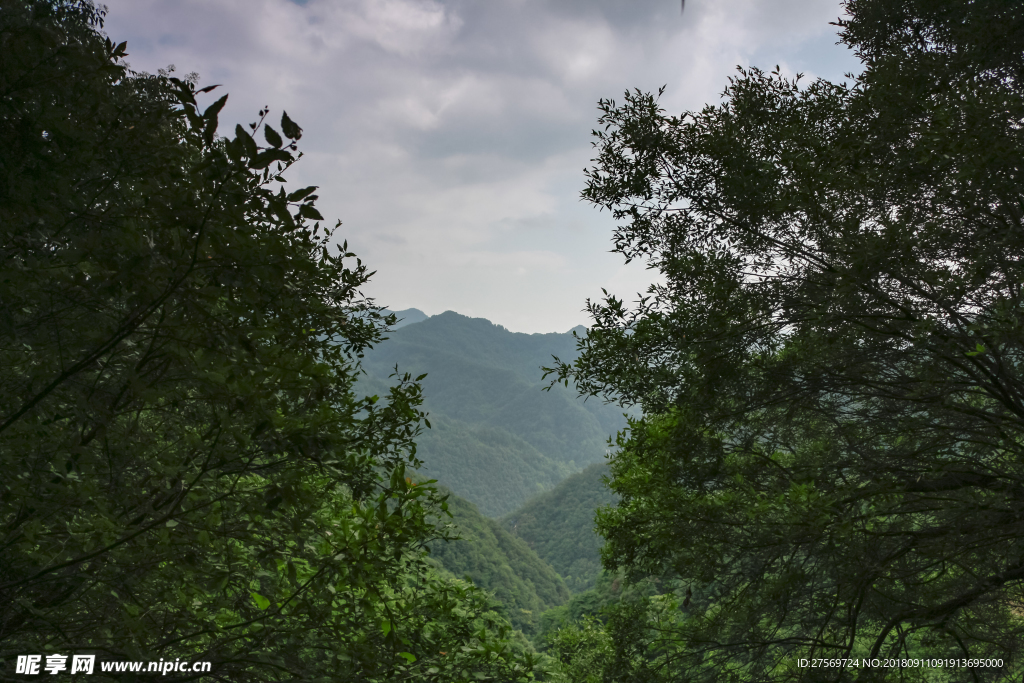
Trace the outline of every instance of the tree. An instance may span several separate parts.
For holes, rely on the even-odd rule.
[[[614,651],[608,634],[596,618],[588,616],[575,623],[558,629],[550,636],[550,646],[558,660],[558,672],[567,683],[600,683],[603,679],[602,675]]]
[[[602,100],[596,159],[583,196],[619,219],[614,247],[628,259],[647,259],[664,279],[632,308],[612,296],[588,305],[594,322],[575,363],[556,365],[556,377],[585,392],[644,407],[612,463],[613,485],[622,502],[598,515],[607,568],[680,578],[693,596],[675,595],[676,616],[628,619],[633,639],[617,638],[621,650],[648,638],[646,679],[727,680],[865,679],[996,680],[1021,672],[1024,535],[1024,260],[1021,123],[1024,119],[1024,8],[1014,1],[848,0],[839,38],[862,58],[864,68],[851,85],[793,79],[748,68],[730,81],[723,103],[677,117],[665,114],[654,95],[628,92],[622,105]],[[945,670],[800,669],[796,659],[908,656],[1002,659],[1002,667]]]
[[[509,681],[532,678],[532,659],[512,653],[483,593],[428,568],[424,544],[447,533],[433,521],[447,505],[430,483],[415,485],[404,473],[419,464],[413,442],[424,420],[417,381],[403,376],[385,397],[358,397],[353,390],[362,351],[381,339],[392,319],[358,292],[371,273],[344,245],[332,255],[332,231],[321,229],[314,186],[286,192],[284,173],[295,160],[301,129],[284,113],[279,132],[261,119],[227,139],[215,134],[226,95],[200,110],[194,80],[133,73],[124,64],[126,45],[114,45],[99,32],[104,14],[86,0],[20,1],[0,7],[0,444],[0,680],[15,680],[14,656],[27,653],[96,654],[103,660],[209,661],[218,680],[461,680],[482,675]],[[167,680],[194,680],[193,672],[174,672]],[[253,138],[261,127],[266,146]]]

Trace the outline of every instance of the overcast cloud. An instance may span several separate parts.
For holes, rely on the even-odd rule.
[[[630,299],[650,281],[641,263],[623,266],[621,257],[610,253],[611,218],[579,200],[599,97],[621,98],[624,89],[668,87],[661,101],[676,113],[716,101],[737,65],[753,65],[839,80],[859,64],[836,40],[831,22],[842,12],[834,0],[688,0],[683,14],[676,0],[109,0],[105,31],[116,41],[127,40],[132,68],[152,72],[174,63],[179,75],[198,71],[201,85],[221,84],[231,97],[220,119],[225,134],[270,104],[274,124],[284,110],[305,129],[300,148],[306,155],[290,174],[290,186],[320,185],[320,211],[329,219],[340,218],[350,247],[378,272],[365,292],[395,310],[416,306],[431,315],[451,309],[525,332],[563,331],[588,320],[582,310],[586,298],[599,296],[602,287]]]

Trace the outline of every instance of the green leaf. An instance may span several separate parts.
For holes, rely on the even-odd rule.
[[[289,118],[286,112],[283,112],[281,122],[281,126],[284,133],[289,139],[296,140],[301,139],[302,129]]]
[[[317,188],[317,186],[310,186],[291,192],[287,197],[287,202],[297,202],[301,201],[312,194]]]
[[[279,148],[283,146],[283,141],[281,137],[273,128],[268,125],[264,125],[264,134],[267,141],[273,148]]]
[[[271,149],[262,151],[250,160],[249,168],[256,170],[260,170],[265,168],[275,161],[291,161],[293,158],[291,154],[281,149]]]
[[[241,141],[236,137],[235,139],[229,140],[224,144],[229,157],[233,161],[238,162],[241,160],[245,150]]]
[[[270,600],[258,593],[253,591],[250,593],[253,598],[257,606],[261,610],[266,610],[270,605]]]
[[[417,659],[412,653],[406,652],[400,652],[397,654],[407,660],[410,664],[414,663]]]
[[[236,140],[241,142],[243,146],[246,155],[251,158],[255,157],[259,152],[258,145],[249,133],[239,124],[235,128]]]
[[[179,100],[184,104],[196,105],[195,99],[191,89],[188,85],[179,79],[174,77],[169,78],[169,80],[175,87],[175,93]]]
[[[206,109],[203,113],[203,118],[210,122],[208,125],[213,125],[216,129],[218,114],[223,108],[228,98],[228,94],[225,94]]]

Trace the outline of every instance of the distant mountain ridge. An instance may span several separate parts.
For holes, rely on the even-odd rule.
[[[398,329],[407,325],[421,322],[429,317],[428,315],[416,308],[411,308],[399,311],[392,311],[388,309],[383,310],[386,313],[394,313],[398,319],[398,323],[391,329]]]
[[[541,366],[550,365],[553,354],[565,361],[576,359],[576,340],[570,332],[541,334],[515,333],[481,318],[470,318],[450,311],[395,327],[386,342],[367,353],[362,364],[367,375],[364,390],[383,392],[393,368],[416,375],[428,374],[424,381],[424,405],[437,429],[427,431],[418,441],[418,454],[425,463],[424,474],[440,481],[459,495],[475,503],[483,514],[496,517],[513,511],[537,493],[548,490],[569,475],[603,459],[608,437],[625,426],[622,409],[593,400],[583,402],[569,389],[557,386],[546,392]],[[423,314],[415,308],[395,313],[409,320]]]

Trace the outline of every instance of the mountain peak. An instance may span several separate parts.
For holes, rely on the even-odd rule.
[[[411,308],[398,311],[385,310],[386,313],[392,313],[398,317],[398,323],[391,329],[397,329],[409,325],[423,321],[430,317],[420,310],[415,308]]]

